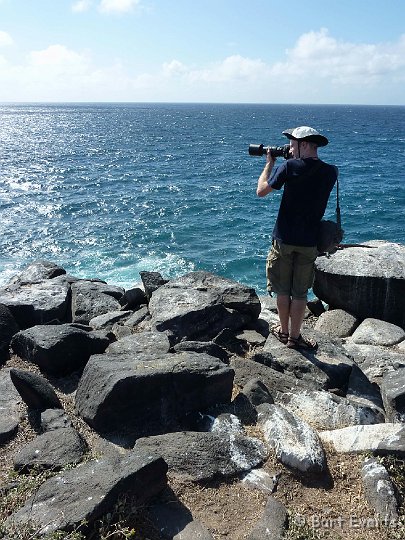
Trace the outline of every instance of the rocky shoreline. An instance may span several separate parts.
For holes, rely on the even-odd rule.
[[[12,531],[33,526],[39,535],[81,529],[85,535],[99,518],[111,512],[123,494],[130,498],[134,507],[150,505],[150,520],[163,540],[214,539],[213,533],[187,510],[162,519],[164,503],[159,504],[173,479],[196,482],[249,481],[268,498],[263,514],[244,539],[281,539],[292,528],[289,509],[274,498],[278,480],[262,469],[270,455],[304,482],[315,477],[322,482],[330,476],[325,448],[332,448],[337,453],[367,455],[362,466],[363,490],[368,506],[383,525],[399,527],[403,513],[403,493],[399,493],[377,456],[405,456],[405,246],[371,241],[365,246],[345,249],[328,258],[318,258],[314,288],[318,298],[308,303],[307,332],[320,343],[317,352],[289,350],[272,335],[269,328],[278,321],[273,298],[259,297],[252,288],[200,270],[169,281],[156,272],[141,272],[142,285],[126,290],[95,279],[83,280],[67,274],[63,268],[48,261],[37,261],[15,276],[0,292],[0,445],[12,444],[25,414],[38,435],[13,456],[13,468],[22,476],[33,470],[49,470],[54,472],[20,508],[14,508],[0,529],[4,538],[17,538]],[[58,394],[64,380],[74,380],[74,417],[65,410]],[[99,438],[98,458],[91,457],[86,436],[73,426],[78,418]],[[6,367],[11,353],[27,364],[27,370]],[[2,494],[16,488],[2,480]],[[247,434],[254,428],[261,436]]]

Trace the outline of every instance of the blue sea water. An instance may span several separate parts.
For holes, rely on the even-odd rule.
[[[0,104],[0,285],[6,282],[17,272],[35,259],[46,259],[62,265],[70,273],[79,277],[96,278],[127,288],[138,282],[141,270],[158,271],[167,279],[193,270],[204,269],[255,287],[260,294],[265,292],[264,266],[280,199],[278,192],[260,200],[255,194],[257,179],[264,165],[264,158],[250,157],[247,151],[249,143],[281,145],[288,141],[280,134],[284,129],[301,125],[312,125],[329,137],[331,143],[320,151],[320,158],[339,167],[341,208],[346,243],[355,243],[375,239],[405,243],[405,107],[385,106],[178,104]],[[333,216],[336,196],[333,191],[326,216]]]

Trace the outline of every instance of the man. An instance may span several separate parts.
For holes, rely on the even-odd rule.
[[[296,128],[283,131],[284,135],[290,140],[290,154],[293,158],[287,160],[273,172],[274,160],[268,148],[265,166],[258,180],[257,193],[258,197],[264,197],[274,189],[278,190],[284,188],[277,218],[273,232],[272,248],[268,256],[266,268],[268,291],[277,295],[277,306],[280,322],[271,332],[283,343],[290,348],[312,350],[317,349],[317,343],[313,340],[303,337],[301,331],[307,300],[308,289],[312,287],[314,276],[314,263],[318,254],[316,246],[319,227],[326,208],[330,193],[337,179],[338,169],[318,159],[318,148],[328,145],[328,139],[309,126],[301,126]]]

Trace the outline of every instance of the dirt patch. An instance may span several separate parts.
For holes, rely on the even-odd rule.
[[[323,538],[338,540],[386,540],[403,539],[404,530],[399,523],[394,523],[389,527],[381,527],[365,501],[360,474],[363,457],[354,455],[340,456],[327,451],[330,478],[299,478],[277,462],[273,454],[262,468],[270,474],[280,473],[277,490],[272,496],[285,505],[289,512],[290,532],[290,539]],[[261,516],[269,495],[247,487],[239,481],[227,482],[208,485],[195,485],[171,480],[170,485],[180,501],[192,511],[193,517],[205,524],[216,540],[240,540],[248,538],[249,533]]]

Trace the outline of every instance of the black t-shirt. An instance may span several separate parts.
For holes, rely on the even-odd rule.
[[[268,182],[273,189],[279,190],[284,186],[283,194],[276,223],[273,232],[273,238],[285,244],[304,246],[316,246],[319,225],[325,211],[330,193],[337,179],[338,169],[334,166],[313,158],[305,159],[289,159],[282,163],[272,174]],[[317,167],[313,174],[309,173],[315,165]],[[318,169],[317,163],[321,163]]]

